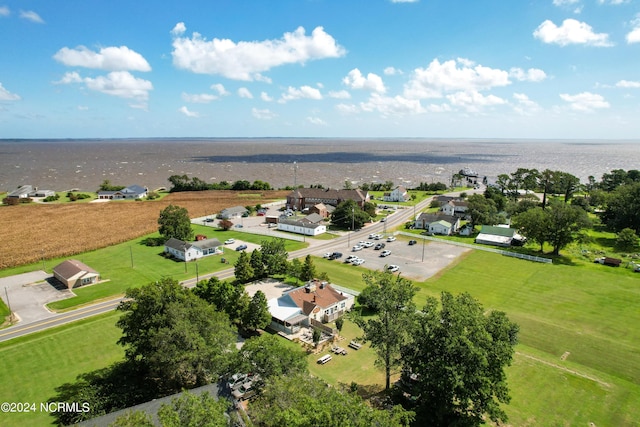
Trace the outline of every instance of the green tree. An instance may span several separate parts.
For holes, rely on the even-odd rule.
[[[548,226],[546,240],[553,246],[553,255],[559,255],[559,251],[575,240],[582,229],[589,227],[591,224],[586,212],[581,208],[556,201],[552,201],[548,206],[550,208],[545,211],[547,218],[546,225]]]
[[[209,383],[226,369],[228,353],[234,349],[235,333],[226,314],[218,311],[170,278],[164,278],[157,282],[137,288],[128,289],[117,310],[124,313],[116,323],[124,332],[118,343],[125,347],[125,358],[130,361],[142,363],[158,384],[159,388],[168,392],[176,391]]]
[[[108,426],[110,427],[155,427],[155,426],[150,415],[142,411],[134,411],[128,410],[125,414],[121,415],[114,420],[115,421]]]
[[[308,363],[306,358],[306,354],[300,347],[287,345],[288,343],[275,335],[267,334],[263,334],[258,336],[252,337],[246,340],[238,354],[238,360],[236,363],[236,371],[241,372],[252,372],[261,376],[263,381],[268,381],[273,378],[284,375],[293,375],[299,373],[306,373],[308,370]]]
[[[347,200],[340,203],[331,215],[331,222],[338,227],[351,230],[361,228],[366,222],[370,220],[370,216],[360,208],[354,200]]]
[[[640,182],[625,185],[621,185],[608,195],[605,211],[602,216],[603,222],[611,229],[615,231],[619,231],[625,228],[632,228],[636,233],[640,233]]]
[[[336,329],[337,329],[339,333],[341,332],[344,325],[344,319],[341,317],[340,317],[335,320]]]
[[[413,413],[404,410],[400,406],[396,406],[389,410],[383,410],[375,409],[366,404],[356,393],[346,393],[335,387],[330,387],[320,379],[301,373],[299,374],[278,376],[268,383],[260,396],[254,401],[249,404],[252,418],[256,425],[267,427],[295,427],[320,426],[363,427],[380,426],[395,427],[408,426],[413,418]]]
[[[265,295],[262,291],[258,290],[251,299],[247,309],[244,314],[242,324],[245,329],[252,330],[262,329],[269,325],[271,319],[271,315],[268,308],[268,303]]]
[[[554,173],[555,183],[555,188],[559,194],[563,194],[564,198],[564,203],[568,203],[571,198],[580,186],[580,180],[575,176],[569,173],[565,172],[558,172],[560,171]]]
[[[178,397],[172,399],[170,404],[163,404],[158,411],[158,418],[162,427],[225,427],[229,425],[225,412],[228,409],[229,403],[226,399],[217,399],[211,396],[208,392],[204,392],[199,395],[185,391]]]
[[[313,261],[310,255],[307,255],[301,269],[301,273],[300,277],[302,281],[308,281],[313,280],[316,276],[316,269],[313,263]]]
[[[416,377],[415,394],[419,396],[416,409],[418,425],[449,426],[475,426],[485,423],[485,416],[493,422],[506,422],[508,417],[500,405],[509,403],[510,399],[504,368],[511,364],[519,328],[516,324],[511,322],[503,312],[492,311],[487,314],[479,302],[466,293],[456,296],[443,292],[441,296],[441,310],[437,299],[430,297],[421,313],[413,313],[414,319],[413,342],[404,348],[403,355],[405,365]]]
[[[542,252],[548,235],[548,216],[542,208],[537,207],[532,209],[527,210],[517,215],[513,219],[513,226],[520,231],[519,232],[530,240],[540,245],[540,252]]]
[[[188,212],[186,208],[179,207],[179,206],[170,205],[161,211],[158,219],[159,231],[160,235],[167,239],[173,238],[185,241],[191,240],[193,237],[193,232]]]
[[[616,239],[616,246],[622,250],[629,251],[634,251],[638,248],[639,242],[638,237],[634,229],[629,228],[625,228],[618,233]]]
[[[251,265],[249,256],[245,251],[241,251],[240,255],[238,259],[234,265],[234,273],[237,283],[247,283],[253,280],[254,276],[254,271]]]
[[[238,304],[242,300],[242,296],[245,292],[244,286],[235,284],[229,281],[221,281],[215,276],[206,281],[199,282],[193,290],[194,294],[203,299],[209,303],[214,305],[217,310],[225,312],[233,323],[238,323],[242,320],[238,316],[239,309]],[[243,306],[241,312],[245,312]]]
[[[262,250],[257,249],[252,252],[250,258],[250,264],[253,269],[253,274],[254,280],[258,280],[266,277],[266,271],[262,256]]]
[[[376,210],[377,206],[376,203],[372,202],[366,202],[363,204],[363,208],[362,210],[364,211],[372,218],[376,216]]]
[[[410,337],[407,326],[415,309],[413,298],[417,290],[410,281],[389,272],[373,272],[363,274],[363,278],[367,287],[373,289],[368,293],[375,303],[377,310],[377,315],[367,319],[358,316],[354,316],[355,323],[363,330],[363,338],[370,343],[376,354],[376,365],[383,367],[385,374],[385,388],[389,389],[392,370],[401,365],[401,349],[408,341]]]
[[[302,264],[298,258],[295,258],[291,260],[291,261],[288,265],[287,274],[295,278],[296,280],[296,284],[297,284],[301,277],[302,268]]]
[[[497,211],[494,200],[485,198],[483,195],[477,194],[473,194],[467,199],[468,207],[468,213],[471,218],[471,223],[474,225],[492,225],[496,223]]]
[[[287,261],[288,257],[288,253],[285,248],[285,243],[284,239],[278,238],[271,240],[262,240],[261,245],[262,259],[265,266],[265,270],[268,276],[286,274],[288,263]]]

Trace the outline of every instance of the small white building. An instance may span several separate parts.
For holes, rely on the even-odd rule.
[[[468,209],[468,203],[465,201],[452,200],[447,203],[442,205],[441,211],[447,215],[452,215],[464,216]]]
[[[164,252],[170,254],[176,258],[187,262],[207,256],[221,254],[223,253],[223,246],[219,240],[214,238],[210,239],[205,239],[194,242],[187,242],[174,238],[170,238],[165,244],[165,248]]]
[[[239,218],[248,215],[248,211],[245,207],[241,206],[236,206],[234,207],[226,208],[220,212],[219,217],[221,219],[226,219]]]
[[[306,218],[300,219],[280,219],[277,225],[278,230],[284,231],[311,236],[315,236],[326,232],[326,225],[320,223],[316,223],[311,221]]]
[[[141,199],[147,196],[148,189],[144,187],[137,185],[131,185],[131,186],[115,191],[100,191],[97,193],[99,199],[108,200],[132,200]]]
[[[433,234],[446,235],[452,235],[452,224],[447,221],[443,220],[439,220],[429,224],[429,232]]]

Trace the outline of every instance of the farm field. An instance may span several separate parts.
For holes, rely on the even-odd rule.
[[[421,288],[416,300],[420,307],[428,294],[437,298],[443,289],[455,293],[468,291],[488,309],[502,310],[521,326],[520,340],[512,366],[507,369],[512,401],[505,409],[510,418],[509,424],[516,426],[558,425],[637,426],[640,413],[640,333],[635,326],[640,323],[640,290],[637,277],[616,274],[614,270],[594,270],[562,265],[543,265],[479,251],[474,251],[438,276],[417,285]],[[45,333],[0,345],[0,358],[13,361],[0,369],[0,393],[4,396],[36,400],[53,396],[54,381],[42,381],[37,358],[47,358],[48,345],[54,342],[61,348],[84,349],[84,337],[102,334],[108,336],[98,345],[101,356],[112,361],[121,356],[122,350],[115,343],[119,330],[113,326],[116,317],[109,321],[69,325],[60,333],[54,329],[55,339],[48,339]],[[314,363],[320,355],[309,355],[310,371],[332,384],[357,382],[367,391],[382,389],[383,373],[373,366],[374,354],[367,346],[357,352],[352,351],[346,356],[337,356],[325,366]],[[314,258],[318,271],[326,271],[333,282],[346,287],[359,288],[364,286],[361,277],[362,270],[355,270],[350,266]],[[61,383],[75,377],[66,372],[77,356],[73,350],[58,355],[54,363],[42,362],[51,378],[65,378]],[[358,329],[347,321],[342,334],[349,339],[358,335]],[[26,417],[20,425],[42,425]],[[21,379],[20,390],[15,389],[16,377]]]
[[[241,192],[227,191],[174,192],[159,200],[135,202],[124,201],[96,203],[32,204],[13,206],[0,206],[0,221],[3,225],[3,243],[0,247],[0,269],[81,253],[129,241],[157,230],[157,221],[160,211],[170,204],[178,205],[187,209],[191,217],[211,215],[227,207],[251,205],[266,203],[286,197],[287,191]],[[35,248],[33,242],[38,242]]]

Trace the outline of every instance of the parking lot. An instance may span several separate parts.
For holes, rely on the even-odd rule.
[[[381,250],[376,250],[372,247],[366,248],[356,252],[351,252],[351,247],[359,242],[351,242],[351,246],[347,248],[343,245],[314,254],[321,257],[327,252],[339,251],[343,254],[342,258],[334,261],[344,263],[345,258],[352,254],[366,261],[360,266],[349,266],[353,268],[366,268],[374,270],[382,270],[389,265],[398,265],[400,274],[404,277],[419,281],[423,281],[434,275],[454,261],[469,249],[443,243],[430,241],[424,241],[418,237],[416,245],[408,245],[409,238],[402,237],[392,242],[384,240],[377,240],[365,239],[376,243],[381,242],[385,243],[384,250],[388,250],[392,253],[386,257],[380,257]]]

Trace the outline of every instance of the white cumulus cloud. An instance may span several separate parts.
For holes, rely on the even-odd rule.
[[[335,107],[338,112],[345,115],[358,113],[360,111],[359,107],[353,104],[347,104],[341,103],[335,106]]]
[[[419,99],[430,98],[442,98],[445,92],[473,91],[486,90],[511,84],[508,71],[477,65],[468,60],[451,60],[440,63],[439,59],[434,59],[427,68],[418,68],[414,70],[412,78],[405,87],[404,93],[407,98],[415,98]]]
[[[418,99],[410,99],[400,96],[390,97],[381,95],[377,93],[373,93],[367,102],[360,103],[360,107],[363,111],[370,112],[379,112],[383,117],[412,115],[426,112]]]
[[[396,68],[391,66],[384,68],[383,73],[386,75],[399,75],[403,74],[402,70]]]
[[[470,91],[462,91],[447,95],[447,98],[452,105],[463,108],[470,112],[478,112],[483,107],[506,104],[505,100],[494,95],[484,95],[474,90]]]
[[[54,83],[61,84],[84,83],[88,89],[109,95],[123,98],[136,100],[137,104],[131,104],[132,107],[146,109],[146,102],[149,96],[149,92],[154,89],[151,82],[143,79],[137,78],[127,71],[115,71],[109,73],[105,76],[91,77],[82,77],[76,72],[69,72],[64,75],[61,80]]]
[[[547,76],[543,70],[532,68],[525,70],[516,67],[510,69],[509,73],[510,77],[512,77],[517,80],[522,81],[539,82],[545,80]]]
[[[39,14],[33,11],[20,11],[20,17],[27,20],[31,21],[31,22],[43,24],[44,20],[39,16]]]
[[[231,40],[215,38],[209,41],[198,33],[193,33],[190,38],[181,35],[187,29],[180,27],[178,31],[173,31],[174,36],[172,56],[174,65],[178,68],[201,74],[220,75],[230,79],[250,81],[265,79],[260,73],[285,64],[303,64],[308,61],[327,58],[333,58],[343,56],[346,52],[344,48],[337,44],[336,40],[321,27],[316,27],[308,37],[304,28],[300,27],[293,32],[285,33],[281,39],[258,41],[245,41],[235,42]]]
[[[256,118],[262,120],[270,120],[278,116],[277,115],[277,114],[268,109],[262,109],[252,108],[252,115]]]
[[[601,95],[588,92],[583,92],[575,95],[560,94],[561,99],[569,103],[571,109],[582,112],[591,112],[597,109],[605,109],[610,107],[610,104]]]
[[[372,73],[368,73],[366,77],[362,75],[359,69],[355,68],[349,72],[347,76],[343,78],[343,83],[352,89],[364,89],[379,93],[385,93],[386,89],[381,77]]]
[[[323,126],[327,126],[327,123],[323,120],[321,118],[315,117],[308,117],[306,118],[307,122],[308,122],[315,125]]]
[[[341,91],[329,91],[328,95],[330,98],[339,99],[350,99],[351,97],[350,93],[348,91],[344,90],[339,90]]]
[[[195,118],[200,117],[200,115],[199,113],[190,111],[186,106],[182,106],[178,111],[185,115],[185,116]]]
[[[632,30],[626,35],[626,40],[628,44],[639,43],[640,43],[640,14],[637,14],[635,18],[631,21],[630,25],[632,26]]]
[[[182,93],[182,98],[185,102],[194,103],[207,104],[219,98],[216,95],[204,93],[202,94],[194,94]]]
[[[623,88],[640,88],[640,81],[635,81],[619,80],[615,85],[616,87]]]
[[[253,99],[253,96],[251,92],[245,87],[240,87],[237,92],[238,96],[242,98]]]
[[[0,101],[11,101],[20,100],[21,98],[19,95],[12,93],[5,88],[3,86],[1,82],[0,84]]]
[[[174,36],[179,36],[183,35],[186,31],[186,27],[184,23],[185,22],[178,22],[171,31],[171,34]]]
[[[273,101],[273,98],[263,91],[260,96],[262,100],[266,102],[270,102]]]
[[[540,105],[530,99],[526,94],[520,93],[514,93],[513,98],[515,99],[516,103],[513,108],[518,114],[525,115],[531,115],[541,110]]]
[[[0,16],[9,16],[10,14],[10,9],[6,6],[0,6]]]
[[[319,100],[323,99],[322,95],[318,89],[306,85],[299,88],[288,87],[287,92],[283,93],[279,102],[283,103],[288,101],[300,99],[308,99]]]
[[[560,27],[549,20],[546,20],[534,31],[533,36],[545,43],[566,46],[572,44],[581,44],[602,47],[606,47],[614,45],[609,40],[609,35],[605,33],[595,33],[592,27],[586,23],[578,21],[574,19],[565,19]]]
[[[126,70],[147,72],[151,70],[150,65],[143,56],[126,46],[101,48],[99,52],[95,52],[83,46],[80,46],[74,49],[64,47],[57,52],[53,57],[56,61],[68,66],[81,67],[113,71],[122,71]]]
[[[220,96],[226,96],[230,95],[230,92],[227,91],[223,85],[218,83],[219,84],[214,84],[210,86],[210,88],[216,91],[217,91]]]

